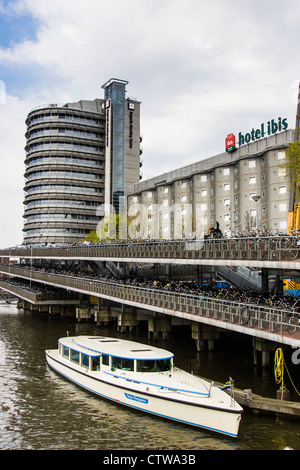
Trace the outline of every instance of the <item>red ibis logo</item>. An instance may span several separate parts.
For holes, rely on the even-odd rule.
[[[235,146],[235,135],[231,133],[232,134],[228,134],[225,140],[225,144],[226,152],[230,152],[234,151],[236,147]]]

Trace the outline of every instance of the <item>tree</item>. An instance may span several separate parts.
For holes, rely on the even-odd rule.
[[[289,145],[289,146],[285,151],[285,159],[281,167],[286,170],[286,175],[288,179],[289,183],[289,187],[292,192],[294,192],[295,198],[295,202],[298,202],[300,198],[300,140],[297,140]]]
[[[130,224],[134,221],[135,217],[129,216],[125,213],[121,213],[119,214],[111,214],[106,216],[98,223],[97,228],[84,237],[83,241],[97,242],[102,241],[125,240],[128,236],[128,228]]]

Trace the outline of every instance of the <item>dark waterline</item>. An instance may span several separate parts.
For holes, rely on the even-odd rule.
[[[0,450],[158,450],[278,450],[288,447],[300,450],[300,422],[280,419],[273,416],[258,416],[245,412],[242,417],[239,437],[235,440],[136,412],[95,397],[59,376],[48,367],[45,360],[45,349],[56,348],[58,338],[65,335],[90,334],[105,334],[118,337],[115,327],[101,328],[92,323],[78,323],[72,319],[49,318],[19,311],[13,306],[0,304],[0,395],[1,409],[0,432]],[[176,366],[216,381],[225,382],[230,374],[238,388],[252,388],[253,392],[268,396],[275,397],[277,388],[273,374],[273,368],[265,369],[253,366],[251,338],[234,336],[226,334],[218,341],[214,352],[205,351],[198,353],[188,331],[184,329],[175,329],[171,340],[160,340],[154,343],[174,352]],[[141,342],[148,343],[146,327],[141,327],[134,333],[121,335]],[[292,369],[292,376],[299,390],[299,366]],[[291,399],[300,400],[296,393],[291,391]]]

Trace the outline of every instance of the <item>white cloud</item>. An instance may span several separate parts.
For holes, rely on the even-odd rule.
[[[20,117],[24,120],[31,107],[46,103],[61,103],[83,99],[92,99],[103,96],[102,84],[112,77],[129,80],[128,94],[142,101],[141,118],[144,154],[143,177],[149,177],[222,152],[224,148],[224,139],[228,132],[246,131],[266,120],[281,115],[288,118],[290,126],[294,127],[295,105],[295,85],[300,78],[298,62],[299,27],[296,20],[299,16],[299,2],[295,0],[280,1],[236,0],[212,0],[208,2],[196,0],[110,0],[51,0],[21,0],[10,4],[10,14],[31,14],[38,22],[37,39],[12,44],[11,48],[0,47],[0,62],[2,70],[7,73],[7,93],[12,96],[17,89],[14,104],[8,114],[5,126],[5,148],[0,140],[0,153],[9,151],[13,158],[16,170],[23,174],[23,167],[25,139],[22,125],[18,126],[17,138],[14,124]],[[22,81],[22,70],[26,70],[27,78]]]
[[[19,101],[17,98],[6,95],[5,104],[0,104],[0,154],[2,171],[1,174],[1,182],[0,195],[1,199],[0,210],[0,218],[1,224],[0,237],[1,247],[7,247],[22,243],[23,213],[23,206],[24,192],[23,194],[25,168],[24,163],[25,157],[24,146],[25,142],[24,137],[26,127],[24,123],[28,108],[33,105],[28,101]]]

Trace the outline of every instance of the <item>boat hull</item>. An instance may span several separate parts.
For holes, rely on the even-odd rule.
[[[184,398],[176,399],[176,394],[162,389],[154,394],[152,393],[139,390],[132,385],[132,381],[120,378],[99,373],[93,373],[87,369],[83,371],[62,362],[62,361],[56,350],[46,351],[47,364],[55,371],[84,389],[103,398],[107,399],[116,403],[163,418],[226,435],[235,438],[237,437],[241,418],[241,414],[240,410],[216,407],[209,404],[209,398],[203,399],[203,403],[193,403],[187,400],[185,403]]]

